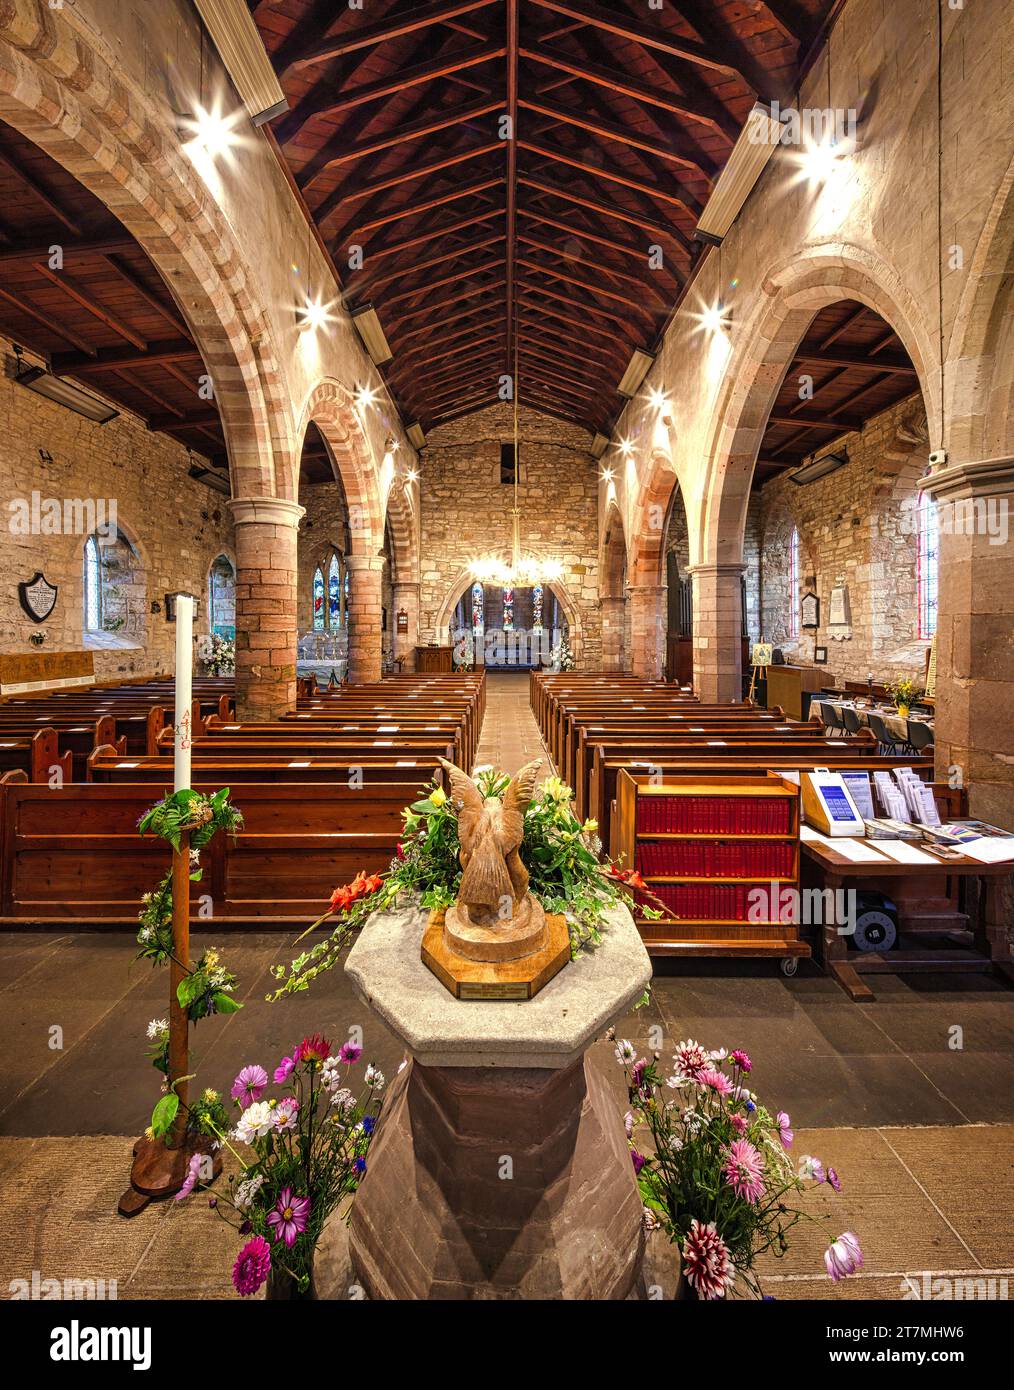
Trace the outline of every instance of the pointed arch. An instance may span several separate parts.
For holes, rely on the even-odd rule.
[[[325,441],[337,476],[342,483],[348,508],[350,554],[375,557],[382,548],[384,539],[384,514],[381,502],[377,468],[368,438],[358,414],[352,393],[337,380],[327,379],[317,383],[308,394],[300,412],[296,430],[300,453],[309,423],[314,423]],[[294,474],[293,486],[298,490],[298,476]]]

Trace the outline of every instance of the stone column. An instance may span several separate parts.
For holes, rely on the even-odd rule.
[[[745,568],[742,563],[730,564],[702,564],[689,567],[693,588],[694,689],[698,697],[705,703],[739,702],[742,698],[741,646],[742,640],[742,600],[741,579]]]
[[[629,593],[631,637],[630,666],[634,674],[647,680],[658,681],[662,679],[664,659],[667,590],[665,585],[655,583],[631,585]]]
[[[1014,830],[1014,536],[1009,535],[1014,498],[1014,458],[949,465],[925,479],[921,487],[937,503],[939,528],[939,598],[936,649],[937,676],[935,734],[936,776],[939,781],[958,781],[969,789],[971,814]]]
[[[382,671],[382,582],[384,559],[383,554],[371,555],[349,555],[346,560],[350,575],[350,591],[347,617],[349,640],[348,671],[351,685],[380,681]]]
[[[285,499],[258,497],[232,499],[229,503],[235,528],[236,573],[236,694],[237,718],[253,722],[273,720],[296,707],[297,621],[297,528],[305,508]]]
[[[626,621],[626,600],[622,597],[607,597],[600,600],[602,639],[602,670],[609,672],[622,672],[625,668],[624,638]]]
[[[403,658],[402,671],[411,671],[415,670],[416,648],[418,641],[418,628],[420,597],[420,584],[416,582],[396,582],[393,586],[393,613],[391,619],[393,627],[393,652],[395,659]],[[398,632],[398,614],[402,609],[407,613],[408,626],[406,632]]]

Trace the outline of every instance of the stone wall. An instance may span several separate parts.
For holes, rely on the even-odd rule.
[[[446,629],[437,631],[442,621],[445,625],[468,581],[466,571],[472,559],[492,552],[510,560],[512,488],[500,482],[500,448],[513,440],[513,409],[505,403],[431,430],[421,457],[421,560],[420,641],[446,640]],[[530,409],[520,409],[522,548],[543,557],[560,559],[564,567],[563,583],[556,588],[570,625],[572,646],[580,665],[593,670],[601,664],[601,623],[599,605],[597,464],[588,451],[592,436],[582,429]]]
[[[126,412],[100,426],[13,383],[10,343],[0,339],[0,490],[4,520],[0,536],[0,650],[7,654],[31,653],[30,634],[45,632],[44,652],[94,650],[95,673],[101,678],[136,677],[172,670],[176,629],[164,616],[165,594],[183,590],[199,595],[194,624],[198,636],[209,633],[208,587],[210,565],[219,554],[233,555],[233,533],[226,497],[189,477],[187,449],[163,434],[152,432]],[[79,524],[79,518],[111,519],[114,502],[118,526],[133,547],[134,560],[123,544],[100,548],[108,561],[117,561],[115,631],[84,638],[84,548],[90,526]],[[46,621],[37,625],[24,614],[18,595],[18,581],[30,580],[38,570],[59,589],[55,609]],[[59,501],[60,525],[45,520],[56,513],[44,505],[48,498]],[[35,529],[31,517],[33,492],[37,497]]]
[[[823,479],[801,487],[786,474],[768,481],[760,490],[761,625],[765,639],[782,648],[788,660],[811,664],[815,645],[827,646],[829,678],[865,680],[870,672],[879,681],[906,674],[922,681],[928,642],[918,638],[917,583],[916,485],[927,466],[926,418],[918,394],[873,417],[860,433],[849,434],[834,446],[848,451],[849,463]],[[793,527],[798,528],[800,595],[812,586],[820,600],[820,629],[801,632],[797,641],[789,638],[791,604],[799,598],[789,593],[789,547]],[[828,629],[830,590],[841,579],[848,587],[851,625],[837,634]]]

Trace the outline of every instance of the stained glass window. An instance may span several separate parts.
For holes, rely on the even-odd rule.
[[[315,631],[323,630],[325,626],[325,595],[324,580],[322,572],[319,567],[314,572],[312,584],[313,626]]]
[[[926,640],[935,636],[937,625],[939,565],[939,527],[936,507],[926,493],[921,493],[918,509],[917,589],[918,609],[918,636]]]
[[[343,586],[345,615],[345,620],[347,627],[349,623],[350,579],[350,573],[347,567],[344,576]]]
[[[472,625],[473,633],[482,633],[484,626],[484,592],[482,584],[476,582],[472,588]]]
[[[332,554],[328,571],[328,623],[333,630],[341,626],[341,582],[339,562],[336,554]]]
[[[514,594],[513,587],[505,587],[503,590],[503,620],[502,624],[503,630],[508,631],[513,630],[514,626]]]
[[[84,554],[85,624],[85,631],[93,632],[101,630],[102,607],[101,602],[101,576],[98,545],[94,536],[89,536],[86,542]]]
[[[789,614],[788,635],[790,639],[798,638],[800,633],[799,596],[800,581],[799,570],[799,534],[797,529],[793,528],[790,540],[789,555]]]
[[[533,589],[532,605],[533,617],[532,628],[533,632],[541,632],[543,629],[543,586],[540,584],[536,584]]]

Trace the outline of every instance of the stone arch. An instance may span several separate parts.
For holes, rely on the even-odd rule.
[[[812,247],[781,262],[766,277],[758,301],[728,361],[715,409],[708,444],[697,542],[699,561],[716,566],[741,564],[748,498],[756,459],[771,410],[785,372],[815,313],[840,299],[854,299],[878,313],[899,336],[915,368],[934,440],[940,437],[939,375],[936,366],[935,333],[924,322],[914,298],[895,269],[866,249],[846,243],[830,243]],[[691,536],[692,558],[695,535]]]
[[[447,590],[437,615],[435,627],[435,639],[439,644],[450,641],[450,623],[459,601],[475,581],[470,568],[465,568],[459,571]],[[546,583],[556,596],[567,620],[571,648],[576,661],[580,660],[583,648],[584,630],[579,606],[563,580],[555,579]]]
[[[628,569],[627,547],[622,516],[613,490],[611,491],[601,529],[598,561],[600,604],[602,631],[602,667],[608,671],[622,671],[626,669],[629,644],[626,585]]]
[[[352,395],[340,382],[329,379],[318,382],[309,393],[301,410],[296,430],[299,447],[292,485],[298,492],[298,458],[309,423],[314,423],[325,441],[344,490],[349,516],[349,554],[357,556],[376,558],[384,544],[384,514],[379,491],[378,474],[368,439],[357,414]]]
[[[1014,162],[1012,158],[997,189],[966,273],[966,282],[957,306],[946,365],[946,445],[953,464],[1014,455],[1014,233]]]
[[[392,569],[392,582],[396,584],[418,584],[420,576],[420,517],[418,505],[418,492],[409,482],[396,478],[392,484],[387,497],[385,518],[390,538]]]
[[[683,495],[679,478],[669,454],[656,450],[650,454],[646,471],[639,484],[633,515],[635,520],[631,527],[629,554],[629,574],[631,585],[658,585],[664,583],[664,552],[669,519],[675,498]]]

